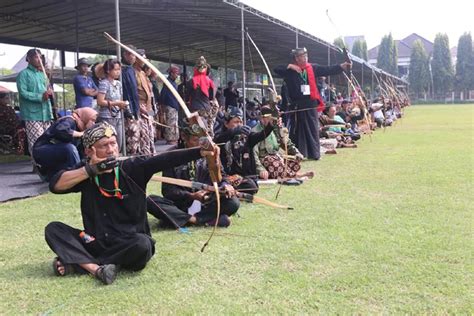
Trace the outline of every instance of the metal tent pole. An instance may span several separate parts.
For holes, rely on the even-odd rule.
[[[120,23],[120,19],[119,10],[120,12],[119,5],[119,0],[115,0],[115,23],[116,35],[116,39],[121,42]],[[121,52],[121,47],[117,43],[116,48],[117,59],[120,60]]]
[[[244,17],[244,11],[243,4],[241,4],[241,39],[242,69],[242,80],[243,102],[243,117],[244,125],[246,122],[246,91],[246,84],[245,63],[245,38]]]
[[[327,64],[329,67],[331,63],[330,52],[330,47],[328,44],[328,52],[327,50],[328,54]],[[331,77],[329,76],[327,77],[328,85],[332,84],[331,83]]]
[[[119,11],[120,13],[119,4],[119,0],[115,0],[115,21],[116,35],[116,39],[121,42],[120,27],[120,18]],[[126,142],[125,123],[124,112],[125,111],[121,110],[122,122],[122,153],[125,157],[126,155]],[[116,49],[117,59],[120,60],[121,54],[121,50],[120,45],[116,44]],[[120,81],[122,81],[122,77],[120,75]]]
[[[63,88],[62,94],[63,104],[64,116],[68,115],[67,114],[66,106],[65,93],[65,76],[64,69],[66,61],[65,58],[65,51],[63,50],[62,49],[60,53],[61,55],[61,65],[62,83],[62,90]]]
[[[361,88],[364,93],[364,64],[362,64],[361,79]]]
[[[375,96],[374,85],[374,71],[375,70],[371,69],[371,94],[370,94],[372,99],[374,99],[376,95]]]
[[[225,60],[224,58],[225,77],[225,81],[224,86],[226,86],[228,81],[228,74],[227,57],[227,38],[228,37],[224,36],[224,47],[225,51],[224,56]]]
[[[76,46],[76,66],[79,59],[79,30],[78,32],[79,24],[79,12],[78,8],[79,2],[75,2],[75,18],[76,28],[75,32]]]

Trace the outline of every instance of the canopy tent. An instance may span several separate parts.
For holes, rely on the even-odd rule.
[[[242,69],[242,58],[248,70],[265,73],[265,69],[254,48],[247,42],[242,40],[242,23],[259,47],[271,67],[289,62],[289,51],[296,46],[308,48],[310,61],[322,64],[332,64],[342,62],[344,57],[338,48],[310,34],[235,0],[120,0],[120,25],[122,42],[146,49],[148,57],[157,60],[191,65],[200,55],[204,55],[213,67]],[[4,0],[0,17],[0,42],[62,50],[104,54],[115,54],[115,47],[103,37],[103,31],[115,34],[115,20],[114,7],[111,0],[25,0],[20,2],[15,0]],[[371,72],[379,70],[355,57],[353,71],[358,80],[366,83],[372,81]],[[407,84],[398,78],[383,72],[383,76],[391,76],[396,83]],[[247,46],[242,51],[242,43]]]
[[[5,92],[17,93],[18,92],[16,83],[14,82],[12,82],[0,81],[0,91],[5,90]],[[54,92],[58,93],[67,92],[67,90],[56,84],[53,84],[53,88]],[[15,79],[17,74],[12,74],[14,75],[9,75]]]
[[[63,80],[64,77],[64,83],[67,84],[72,84],[74,76],[77,75],[77,70],[73,68],[65,67],[64,70],[64,74],[63,74],[61,69],[59,68],[54,68],[52,72],[53,76],[52,81],[54,83],[62,84]],[[2,76],[0,76],[0,81],[7,82],[16,82],[16,78],[18,74],[19,73],[13,73],[13,74]]]

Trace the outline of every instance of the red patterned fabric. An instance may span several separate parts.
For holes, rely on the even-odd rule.
[[[306,71],[308,75],[308,80],[310,88],[310,99],[314,101],[314,100],[318,100],[319,102],[317,109],[318,112],[322,112],[324,110],[325,106],[325,105],[322,99],[316,84],[316,80],[312,65],[308,63],[306,63],[306,65],[301,69],[306,70]]]
[[[207,76],[206,72],[202,73],[200,72],[196,69],[194,69],[194,75],[192,79],[193,83],[193,88],[196,90],[198,86],[199,86],[203,94],[209,97],[209,88],[215,89],[213,81]]]

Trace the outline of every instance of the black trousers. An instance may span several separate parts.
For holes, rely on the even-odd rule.
[[[176,224],[183,227],[188,221],[191,216],[187,212],[187,210],[182,210],[176,206],[174,202],[168,199],[154,195],[150,195],[147,200],[147,211],[151,214],[162,221],[162,225],[165,226],[176,228]],[[216,218],[217,214],[217,201],[215,200],[202,205],[200,213],[195,214],[198,225],[202,225]],[[228,199],[221,194],[221,213],[230,216],[236,213],[240,205],[240,201],[235,197]]]
[[[150,195],[147,199],[147,211],[156,218],[160,220],[160,225],[167,228],[177,228],[185,226],[191,217],[191,215],[184,211],[180,209],[175,205],[173,201],[156,195]]]
[[[290,113],[288,117],[288,121],[289,137],[302,154],[309,159],[320,160],[320,147],[319,124],[319,114],[316,109],[317,102],[311,101],[299,103],[295,102],[291,105],[290,110],[302,110],[298,112]]]
[[[237,186],[234,188],[238,191],[242,191],[241,192],[253,195],[257,193],[259,189],[257,182],[252,178],[250,177],[243,177],[242,182]]]
[[[45,229],[45,239],[51,249],[60,259],[63,264],[72,264],[95,263],[100,265],[105,264],[114,264],[119,265],[124,269],[135,271],[143,269],[154,254],[155,250],[155,242],[149,235],[140,233],[130,234],[113,237],[109,237],[105,240],[95,240],[89,243],[85,243],[79,236],[81,230],[72,227],[60,222],[50,222]]]

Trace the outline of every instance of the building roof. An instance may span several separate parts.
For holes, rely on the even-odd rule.
[[[397,49],[398,58],[410,58],[411,54],[411,50],[413,46],[414,40],[421,40],[424,46],[426,52],[429,56],[433,50],[433,43],[421,36],[415,33],[413,33],[408,36],[400,40],[395,40],[395,42]],[[376,46],[368,51],[369,59],[377,59],[378,55],[378,52],[380,45]]]

